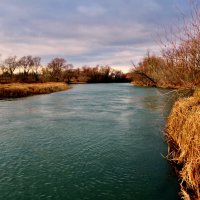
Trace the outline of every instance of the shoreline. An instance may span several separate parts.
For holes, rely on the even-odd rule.
[[[16,83],[4,84],[0,84],[0,99],[13,98],[27,97],[30,96],[42,94],[47,94],[55,92],[62,91],[66,90],[70,88],[69,85],[63,82],[49,82],[45,83]]]
[[[182,86],[168,85],[157,85],[145,84],[141,82],[136,82],[132,81],[131,84],[135,86],[146,87],[152,87],[166,89],[181,89],[179,90],[189,89]]]
[[[179,99],[174,105],[166,123],[166,135],[168,146],[168,159],[173,165],[179,178],[179,181],[181,189],[180,195],[186,200],[195,200],[200,199],[200,192],[199,187],[200,173],[199,175],[200,167],[200,116],[199,118],[200,110],[200,96],[193,95],[192,97],[184,98]]]
[[[180,196],[185,200],[195,200],[200,199],[200,192],[199,187],[200,173],[199,175],[200,167],[200,105],[200,89],[196,89],[191,96],[186,98],[182,97],[175,102],[169,115],[166,122],[165,131],[165,136],[167,141],[168,147],[168,153],[167,157],[170,162],[174,168],[179,179],[180,189],[181,187]],[[186,90],[189,88],[179,87],[171,87],[153,86],[158,88],[169,89]],[[146,85],[141,83],[137,83],[131,82],[132,85],[143,87],[152,87],[151,85]]]

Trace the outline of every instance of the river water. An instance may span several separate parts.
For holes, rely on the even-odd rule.
[[[160,89],[135,87],[129,84],[93,84],[89,85],[76,85],[71,89],[67,91],[18,99],[0,101],[0,200],[44,200],[48,199],[67,200],[178,200],[178,185],[176,176],[168,162],[163,157],[167,152],[167,146],[164,141],[162,129],[167,112],[169,99],[163,94],[170,91]]]

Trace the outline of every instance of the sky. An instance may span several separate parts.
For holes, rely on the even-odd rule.
[[[26,55],[41,56],[43,63],[48,63],[53,57],[62,57],[75,66],[79,67],[85,65],[93,66],[98,65],[108,65],[126,72],[133,63],[137,64],[149,49],[155,53],[159,52],[159,37],[164,34],[166,29],[177,23],[177,19],[180,13],[187,13],[189,8],[187,0],[92,0],[0,0],[0,52],[2,60],[6,57],[16,55],[20,57]]]

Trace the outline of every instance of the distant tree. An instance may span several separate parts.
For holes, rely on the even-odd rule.
[[[111,78],[111,67],[109,66],[101,66],[99,70],[101,75],[102,82],[110,82]]]
[[[120,71],[119,71],[113,69],[109,66],[103,66],[97,65],[96,67],[92,67],[86,66],[82,67],[78,72],[78,78],[75,79],[77,79],[85,82],[92,83],[103,83],[120,82],[127,82],[129,81],[124,74]],[[77,69],[75,72],[77,73]]]
[[[73,69],[73,77],[72,77],[74,82],[78,82],[81,81],[79,82],[83,81],[80,79],[83,79],[81,72],[81,69],[79,68],[75,68],[77,69]]]
[[[24,56],[20,58],[19,63],[20,68],[22,68],[23,72],[23,80],[21,81],[27,81],[29,72],[33,69],[34,63],[33,58],[30,54],[29,56]]]
[[[47,67],[42,67],[41,71],[41,75],[40,80],[42,82],[47,82],[51,81],[51,76],[50,72]]]
[[[8,70],[2,62],[0,65],[0,83],[4,83],[9,82],[8,79],[8,78],[11,79],[7,76],[9,75],[7,70]]]
[[[6,73],[8,73],[8,70],[5,65],[1,63],[0,66],[1,74],[4,75]]]
[[[37,74],[38,74],[38,70],[41,65],[41,57],[34,57],[32,58],[33,64],[33,72]]]
[[[72,64],[68,64],[63,67],[62,75],[63,81],[68,82],[66,83],[70,83],[72,78],[74,77],[74,73],[73,66]]]
[[[41,57],[34,57],[32,58],[33,62],[33,69],[32,67],[34,78],[35,76],[35,81],[38,81],[39,79],[39,75],[38,70],[41,65]]]
[[[62,74],[63,70],[67,68],[66,61],[64,58],[59,58],[58,57],[54,58],[51,62],[50,60],[50,63],[48,63],[47,67],[49,71],[51,78],[52,81],[56,81],[57,82],[62,81],[62,77],[63,79]]]
[[[4,62],[4,71],[6,71],[10,76],[11,80],[12,80],[14,72],[19,65],[19,63],[16,56],[11,56],[7,58],[6,58]]]
[[[114,70],[114,76],[116,80],[118,80],[122,78],[123,78],[124,75],[122,71],[118,70]]]

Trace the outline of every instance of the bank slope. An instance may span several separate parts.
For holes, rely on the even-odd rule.
[[[200,200],[200,99],[197,95],[192,97],[188,98],[181,99],[175,103],[167,122],[166,129],[166,134],[168,141],[168,157],[174,165],[178,174],[180,179],[181,191],[181,196],[186,200]]]

